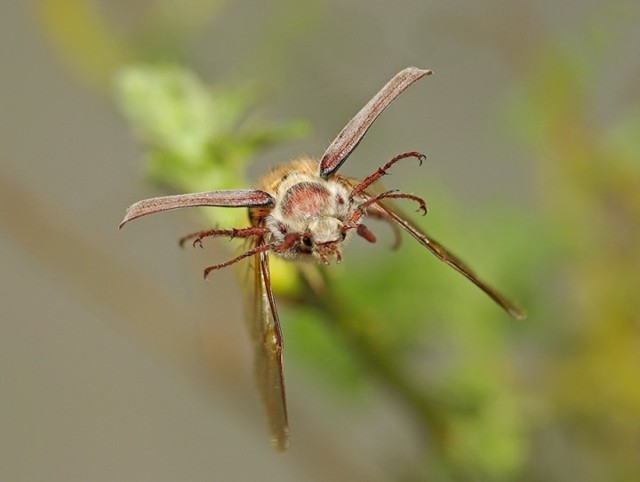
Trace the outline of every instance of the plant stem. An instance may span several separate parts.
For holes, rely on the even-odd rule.
[[[329,282],[321,294],[308,288],[303,296],[304,303],[315,308],[339,338],[372,376],[399,399],[409,410],[417,422],[417,426],[426,443],[430,443],[440,459],[445,460],[449,466],[453,465],[450,459],[450,430],[446,420],[441,416],[442,410],[441,403],[416,386],[415,382],[408,376],[397,357],[387,350],[362,327],[372,326],[378,323],[370,314],[354,308],[341,294],[331,287]]]

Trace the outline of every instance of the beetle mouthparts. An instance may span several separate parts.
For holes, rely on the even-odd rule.
[[[336,263],[341,263],[342,259],[341,253],[339,247],[339,241],[334,241],[322,244],[317,246],[317,253],[320,260],[322,264],[329,265],[329,257],[332,256],[335,258]]]

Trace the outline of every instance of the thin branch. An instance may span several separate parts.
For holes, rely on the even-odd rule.
[[[322,315],[324,320],[370,375],[391,393],[406,407],[417,422],[417,426],[425,444],[425,452],[431,451],[429,458],[443,463],[453,480],[467,480],[468,474],[453,460],[451,450],[451,429],[446,419],[442,416],[444,407],[441,402],[431,396],[412,379],[408,376],[406,371],[397,358],[382,346],[374,337],[369,336],[361,327],[372,326],[379,323],[365,310],[361,310],[331,287],[331,283],[326,283],[326,289],[321,294],[307,286],[302,302],[312,306]]]

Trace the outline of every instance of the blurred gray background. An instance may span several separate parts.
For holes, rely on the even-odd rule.
[[[322,392],[290,356],[286,361],[293,444],[288,454],[278,456],[269,444],[262,409],[253,390],[249,344],[244,332],[239,295],[232,272],[221,272],[204,284],[200,269],[225,254],[212,243],[203,252],[177,249],[176,238],[195,228],[190,216],[170,214],[118,232],[116,227],[130,202],[159,193],[141,178],[141,148],[118,111],[109,90],[81,77],[53,40],[42,12],[48,8],[70,8],[72,1],[5,1],[0,4],[0,160],[1,219],[0,230],[0,431],[0,479],[9,481],[130,480],[384,480],[385,464],[419,459],[409,420],[384,392],[364,409],[349,407]],[[318,156],[355,111],[396,72],[409,64],[433,69],[436,74],[411,89],[382,116],[344,168],[349,175],[363,176],[400,151],[422,149],[430,158],[420,174],[426,189],[442,189],[476,209],[489,199],[526,207],[533,194],[530,153],[504,138],[500,102],[513,85],[519,58],[541,35],[558,34],[588,22],[607,2],[599,0],[559,2],[379,1],[310,1],[307,10],[290,2],[230,1],[221,5],[210,24],[199,31],[190,48],[195,70],[209,83],[253,75],[273,89],[265,109],[274,119],[306,118],[314,130],[308,138],[269,151],[249,172],[255,180],[267,167],[304,153]],[[92,8],[104,10],[114,29],[133,29],[152,1],[85,2]],[[393,173],[394,185],[422,186],[412,168]],[[629,74],[623,50],[611,80]],[[201,349],[205,337],[214,337],[215,354]],[[640,42],[638,30],[624,43],[633,51]],[[346,257],[363,255],[353,244]],[[380,448],[392,445],[396,452],[381,455]],[[256,50],[262,37],[273,40]]]

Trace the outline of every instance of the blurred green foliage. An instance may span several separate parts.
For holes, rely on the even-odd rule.
[[[603,112],[598,103],[607,74],[599,65],[606,64],[608,49],[596,50],[589,40],[581,37],[581,41],[551,44],[542,49],[532,66],[535,73],[526,81],[513,111],[522,126],[521,134],[538,156],[536,171],[542,211],[547,230],[553,233],[553,243],[545,246],[549,273],[542,279],[554,289],[535,300],[542,307],[554,306],[547,316],[551,350],[540,359],[543,382],[538,400],[543,418],[536,428],[542,436],[559,438],[567,461],[578,465],[585,457],[589,458],[588,469],[599,476],[593,480],[634,480],[640,477],[638,450],[640,410],[640,330],[640,300],[636,294],[640,283],[640,141],[640,103],[637,97],[618,100],[620,106],[612,112]]]
[[[237,189],[248,185],[244,172],[249,162],[267,147],[305,134],[307,127],[304,122],[292,122],[276,125],[268,125],[264,122],[250,121],[249,111],[257,104],[256,91],[248,86],[231,89],[221,86],[207,87],[195,74],[177,66],[139,65],[122,69],[117,76],[116,89],[121,109],[148,150],[147,170],[154,181],[177,192],[196,192],[223,189]],[[237,226],[246,223],[246,212],[230,209],[226,210],[208,210],[215,222]]]
[[[176,61],[184,58],[184,53],[200,31],[213,20],[218,9],[224,4],[226,0],[164,0],[148,2],[132,2],[130,8],[123,10],[116,2],[79,0],[34,0],[35,10],[43,27],[67,64],[86,82],[102,88],[110,88],[113,74],[120,68],[140,59],[159,62]],[[128,18],[119,17],[124,13]]]

